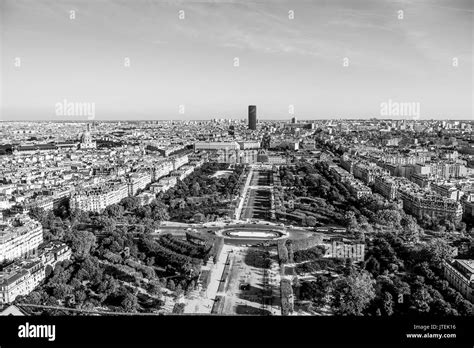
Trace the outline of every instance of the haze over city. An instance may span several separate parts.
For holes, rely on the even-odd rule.
[[[245,118],[248,104],[258,104],[258,119],[291,119],[291,105],[299,119],[350,118],[381,117],[381,102],[418,103],[421,119],[471,119],[473,114],[472,1],[258,1],[99,1],[21,1],[1,0],[2,44],[2,120],[53,120],[76,119],[72,116],[62,117],[55,114],[55,104],[64,101],[95,103],[95,120]],[[15,65],[16,58],[21,58],[20,66]],[[129,58],[129,66],[123,63]]]

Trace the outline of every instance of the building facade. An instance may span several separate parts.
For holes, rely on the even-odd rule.
[[[456,289],[468,300],[474,303],[474,260],[464,260],[456,259],[451,263],[444,261],[444,275],[447,281]]]
[[[37,221],[32,219],[27,215],[23,214],[19,214],[9,221],[4,225],[0,226],[0,262],[22,258],[37,254],[37,249],[43,241],[43,232],[42,225]]]

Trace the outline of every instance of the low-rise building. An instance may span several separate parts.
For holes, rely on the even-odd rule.
[[[37,253],[37,249],[43,241],[43,231],[42,226],[38,221],[31,219],[27,214],[19,214],[2,225],[0,227],[0,262],[7,260],[12,260],[23,257],[28,257]]]
[[[444,261],[444,275],[448,282],[464,296],[468,300],[474,303],[474,260],[466,260],[456,259],[451,263]]]

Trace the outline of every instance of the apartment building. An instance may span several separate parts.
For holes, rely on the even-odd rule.
[[[25,209],[29,210],[33,208],[40,208],[47,211],[52,210],[53,210],[54,206],[54,199],[51,197],[38,196],[37,198],[29,200],[27,200],[29,201],[24,203]]]
[[[330,167],[331,171],[338,180],[342,182],[347,184],[351,193],[359,199],[365,196],[373,194],[370,188],[363,184],[363,182],[357,179],[351,174],[347,171],[335,165]]]
[[[45,267],[39,259],[33,260],[29,259],[27,260],[20,260],[4,268],[2,272],[0,272],[0,304],[3,304],[13,302],[17,296],[29,294],[45,277]]]
[[[194,167],[192,166],[186,165],[182,167],[181,168],[181,169],[176,170],[171,173],[170,176],[175,177],[181,181],[188,176],[194,171]]]
[[[177,183],[177,177],[173,176],[174,177],[168,177],[160,179],[158,182],[154,183],[150,186],[150,190],[155,193],[165,192],[176,185]]]
[[[54,268],[57,263],[70,259],[72,255],[72,250],[64,243],[56,240],[54,241],[50,241],[49,243],[41,245],[38,251],[38,256],[41,261],[45,267],[48,265]]]
[[[468,300],[474,303],[474,260],[464,260],[456,259],[451,263],[444,261],[444,275],[447,281],[456,289]]]
[[[454,185],[439,183],[431,183],[430,187],[432,191],[433,191],[440,195],[454,200],[459,201],[463,194],[463,192],[462,191],[457,189]]]
[[[439,180],[447,180],[451,178],[459,178],[466,177],[468,172],[466,166],[462,163],[454,161],[438,161],[436,162],[429,162],[422,164],[415,164],[414,169],[416,174],[426,175],[434,179]]]
[[[436,218],[451,218],[457,220],[462,218],[463,209],[462,205],[458,202],[460,196],[455,199],[450,189],[442,186],[436,186],[434,192],[424,189],[407,179],[414,173],[418,175],[429,175],[431,170],[426,165],[406,165],[398,166],[396,171],[401,177],[393,177],[389,176],[390,170],[379,166],[352,158],[348,154],[344,154],[341,158],[341,166],[352,170],[354,176],[360,178],[365,182],[374,184],[374,190],[390,200],[400,199],[406,212],[420,218],[426,215]],[[341,181],[345,181],[351,182],[350,178],[339,170],[331,168],[336,177],[346,177]],[[358,196],[362,196],[367,193],[361,191],[357,191]],[[358,184],[352,184],[353,192],[357,189]]]
[[[387,199],[392,201],[397,199],[397,195],[398,191],[397,190],[398,186],[396,181],[389,176],[376,176],[374,180],[374,190],[379,193],[384,197]]]
[[[205,141],[207,142],[196,142],[194,145],[194,149],[195,151],[204,150],[208,151],[227,150],[240,150],[240,144],[234,141],[228,142],[209,142]]]
[[[27,257],[36,254],[39,246],[43,241],[43,231],[42,226],[38,221],[31,219],[27,214],[19,214],[6,223],[0,226],[0,262],[7,260],[13,260],[17,258]]]
[[[173,164],[173,170],[177,170],[178,169],[189,162],[189,158],[188,155],[185,155],[181,156],[177,156],[171,159]]]
[[[104,210],[107,206],[118,203],[124,198],[129,196],[129,188],[127,182],[115,181],[111,181],[96,185],[79,190],[72,194],[70,201],[70,207],[78,210],[100,212]]]
[[[157,181],[161,178],[167,176],[173,169],[173,164],[171,161],[167,160],[157,164],[153,167],[152,176],[152,181]]]
[[[17,260],[3,269],[0,273],[0,304],[13,302],[17,296],[28,294],[45,279],[45,270],[48,265],[54,268],[57,263],[71,258],[71,249],[65,244],[58,241],[53,241],[38,248],[38,256],[26,259]]]
[[[458,220],[462,218],[463,210],[462,205],[454,200],[431,193],[422,189],[405,179],[404,181],[399,180],[398,196],[402,201],[404,210],[409,213],[419,218],[422,218],[427,215],[433,218],[443,219],[444,218],[451,218],[455,220]]]
[[[145,189],[147,185],[151,183],[152,179],[152,174],[148,171],[144,171],[142,172],[141,172],[129,174],[128,180],[127,185],[128,183],[128,196],[132,196],[136,195],[139,190],[141,190]]]
[[[372,184],[377,176],[388,175],[389,171],[380,167],[373,163],[367,162],[357,162],[352,167],[353,174],[355,178],[359,179],[363,182],[368,185]]]

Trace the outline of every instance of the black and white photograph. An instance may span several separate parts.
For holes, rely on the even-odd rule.
[[[474,0],[0,0],[0,347],[81,344],[118,345],[122,343],[144,344],[245,345],[386,344],[472,346],[474,319]]]

